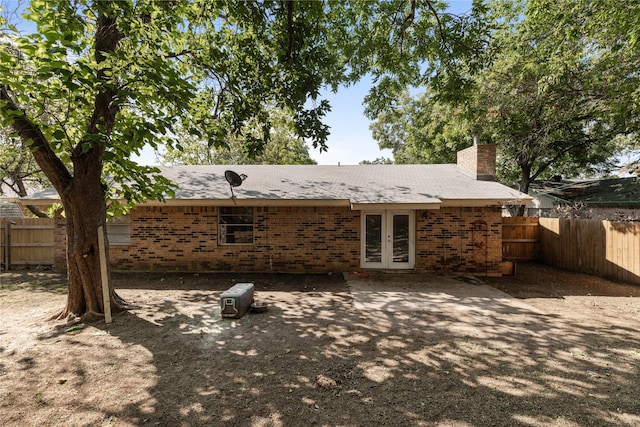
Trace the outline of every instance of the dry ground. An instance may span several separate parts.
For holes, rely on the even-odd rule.
[[[113,277],[120,294],[140,308],[114,316],[113,324],[96,323],[74,326],[45,320],[65,304],[64,276],[49,272],[2,273],[0,285],[0,425],[5,426],[387,426],[638,426],[640,417],[640,288],[582,275],[571,274],[536,264],[518,265],[518,276],[481,280],[524,300],[496,299],[505,309],[477,311],[442,306],[404,311],[357,308],[348,283],[340,276],[117,274]],[[219,293],[240,280],[256,283],[256,298],[269,304],[268,312],[247,315],[238,320],[221,320],[218,305]],[[466,284],[469,300],[455,296],[470,308],[487,285]],[[440,278],[412,275],[413,291],[423,291]],[[370,280],[380,285],[385,275],[359,281],[360,290]],[[400,290],[389,297],[402,297]]]

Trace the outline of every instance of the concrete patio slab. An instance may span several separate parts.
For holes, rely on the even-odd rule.
[[[425,274],[401,273],[369,273],[369,277],[359,278],[352,274],[345,274],[345,279],[353,297],[355,308],[362,310],[377,310],[395,312],[425,311],[438,313],[457,311],[472,312],[484,314],[499,313],[531,313],[544,314],[537,309],[501,291],[472,278],[471,283],[449,276],[440,276]],[[464,280],[471,277],[463,276]]]

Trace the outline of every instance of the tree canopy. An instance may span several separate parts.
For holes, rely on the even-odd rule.
[[[405,98],[399,107],[383,113],[372,126],[375,137],[382,148],[392,148],[397,162],[450,162],[456,151],[476,137],[482,141],[497,143],[499,150],[499,178],[508,183],[516,183],[525,193],[532,179],[559,174],[574,176],[610,170],[617,154],[626,147],[637,146],[639,117],[638,102],[640,83],[637,32],[640,7],[623,2],[533,1],[526,2],[493,1],[485,18],[492,31],[481,59],[474,60],[482,66],[467,74],[465,85],[453,90],[447,85],[430,84],[423,95]]]
[[[205,140],[183,133],[175,136],[180,140],[180,149],[171,147],[156,154],[163,164],[175,165],[179,164],[194,165],[227,164],[267,164],[278,165],[301,164],[312,164],[316,163],[310,156],[306,142],[295,134],[294,124],[289,116],[280,111],[273,110],[269,113],[273,119],[273,127],[270,132],[269,139],[260,148],[259,152],[249,153],[246,146],[247,139],[255,135],[256,129],[260,129],[260,123],[249,122],[238,135],[229,134],[223,146],[210,146]]]

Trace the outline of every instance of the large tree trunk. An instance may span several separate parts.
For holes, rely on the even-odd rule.
[[[103,145],[95,144],[88,152],[83,152],[81,143],[72,155],[74,175],[72,175],[63,163],[55,154],[41,130],[31,122],[24,112],[17,107],[6,87],[0,87],[0,100],[5,102],[3,107],[15,115],[12,125],[23,141],[32,141],[32,154],[40,167],[57,190],[64,208],[67,221],[67,252],[69,283],[69,293],[66,307],[56,318],[78,317],[82,320],[91,320],[104,315],[104,306],[102,300],[102,282],[100,274],[100,261],[98,247],[98,227],[106,225],[106,206],[105,195],[101,180]],[[126,303],[115,293],[107,271],[107,277],[112,311],[127,309]],[[109,97],[100,94],[105,100],[96,103],[96,109],[108,107]]]
[[[78,318],[83,321],[93,320],[104,316],[104,307],[101,276],[98,227],[106,228],[106,206],[103,192],[100,181],[88,180],[81,182],[76,178],[62,198],[66,218],[67,230],[67,263],[69,290],[66,307],[57,317],[58,319],[67,318]],[[107,275],[106,280],[108,284],[112,312],[121,311],[127,308],[126,303],[115,293],[110,279],[108,249],[108,242],[105,234],[104,243],[107,266]]]
[[[519,191],[524,192],[522,193],[528,194],[529,188],[532,180],[531,177],[531,165],[527,164],[520,163],[521,171],[521,177],[519,185]],[[526,205],[518,205],[515,210],[515,216],[524,216]]]

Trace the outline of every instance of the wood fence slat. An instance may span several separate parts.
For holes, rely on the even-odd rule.
[[[547,264],[572,271],[598,275],[614,280],[630,283],[640,284],[640,223],[634,222],[620,222],[593,220],[573,219],[540,218],[540,225],[539,236],[541,252],[541,260]]]
[[[640,260],[637,259],[640,258],[640,247],[639,249],[640,241],[640,237],[637,233],[630,236],[629,255],[631,259],[630,264],[630,272],[636,271],[640,271]],[[636,232],[639,230],[635,230]]]
[[[502,234],[503,258],[510,260],[537,260],[539,249],[538,224],[538,219],[535,217],[504,217],[503,222]]]
[[[11,264],[14,265],[41,265],[46,265],[50,264],[50,261],[46,259],[42,259],[44,260],[32,260],[26,261],[12,260]]]
[[[603,260],[603,270],[606,277],[612,277],[615,275],[614,264],[615,266],[614,255],[613,237],[611,228],[608,221],[602,221],[602,225],[605,231],[605,240],[606,250],[605,257]]]

